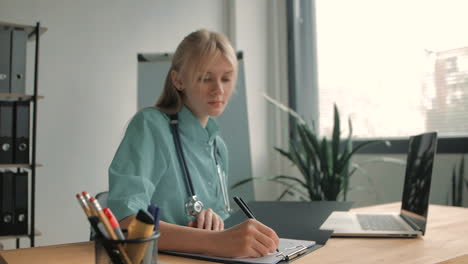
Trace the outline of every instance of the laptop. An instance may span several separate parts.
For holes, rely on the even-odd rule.
[[[334,211],[319,229],[334,230],[333,236],[372,237],[414,237],[423,236],[425,232],[428,213],[429,197],[433,166],[437,142],[437,132],[432,132],[410,137],[405,176],[401,208],[400,213],[369,214],[361,213],[342,212]]]

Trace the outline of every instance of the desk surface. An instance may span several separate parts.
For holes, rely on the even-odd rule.
[[[441,263],[447,264],[462,263],[468,263],[468,221],[468,209],[454,207],[431,205],[429,209],[429,220],[425,237],[415,239],[395,238],[331,238],[324,247],[313,252],[293,262],[294,264],[317,263],[408,263],[416,264]],[[22,249],[1,251],[0,255],[4,260],[0,259],[0,264],[7,263],[13,264],[18,263],[46,263],[50,264],[61,263],[79,264],[94,263],[94,247],[92,242],[83,242],[70,244]],[[399,202],[390,204],[354,209],[355,212],[397,212],[399,208]],[[167,264],[212,263],[208,262],[165,255],[160,255],[159,261]]]

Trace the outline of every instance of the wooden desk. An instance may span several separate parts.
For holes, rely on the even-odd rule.
[[[325,246],[293,262],[295,264],[318,263],[407,263],[417,264],[440,263],[446,264],[468,263],[468,209],[444,206],[431,205],[429,211],[429,221],[426,234],[423,238],[411,239],[388,238],[382,239],[374,238],[370,239],[358,238],[331,238]],[[46,263],[51,264],[60,263],[81,264],[94,263],[94,246],[92,241],[70,244],[23,249],[0,251],[4,260],[0,260],[0,264],[7,263],[13,264],[20,263]],[[390,212],[399,210],[399,203],[390,204],[354,209],[355,212]],[[160,262],[169,264],[212,263],[208,262],[171,256],[161,254],[159,258]]]

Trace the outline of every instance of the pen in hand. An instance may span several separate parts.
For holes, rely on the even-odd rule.
[[[243,200],[241,197],[234,196],[236,197],[233,198],[234,200],[240,208],[245,214],[248,218],[252,219],[256,219],[253,213],[247,205]]]
[[[256,219],[253,213],[241,197],[236,196],[232,198],[234,199],[234,200],[240,208],[245,214],[248,218],[252,219]],[[277,250],[276,248],[276,252],[279,252],[278,248]]]

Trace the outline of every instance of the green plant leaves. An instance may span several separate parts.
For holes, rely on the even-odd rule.
[[[293,195],[298,194],[300,199],[311,200],[336,200],[341,192],[345,201],[349,187],[349,179],[356,172],[356,168],[350,169],[350,161],[353,155],[361,149],[371,144],[382,141],[378,140],[362,143],[353,148],[352,135],[353,129],[351,120],[348,118],[349,133],[346,139],[341,139],[341,128],[339,111],[337,105],[334,103],[334,122],[332,134],[330,140],[325,137],[320,138],[315,132],[314,123],[310,126],[298,113],[281,103],[266,95],[263,95],[267,100],[279,109],[283,111],[295,119],[294,126],[297,132],[297,136],[292,136],[289,140],[289,151],[277,147],[273,148],[290,161],[299,171],[303,177],[303,180],[294,177],[282,175],[271,177],[267,177],[253,178],[256,180],[260,179],[272,181],[280,184],[286,187],[281,193],[278,199],[282,199],[287,195]],[[234,188],[253,179],[237,182],[233,187]]]

